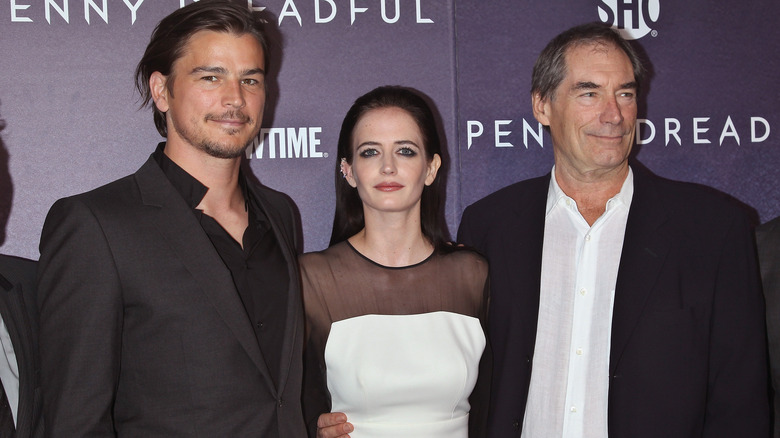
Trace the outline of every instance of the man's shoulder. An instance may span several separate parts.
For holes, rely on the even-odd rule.
[[[659,176],[646,171],[635,173],[634,185],[635,189],[635,197],[638,193],[642,196],[645,187],[651,187],[651,192],[655,192],[672,211],[692,215],[703,215],[707,216],[729,214],[727,215],[739,214],[744,215],[746,211],[737,199],[726,193],[711,187],[698,183],[675,180]]]
[[[10,283],[17,283],[19,282],[32,284],[34,282],[36,269],[36,262],[29,259],[13,256],[0,254],[0,276],[5,279]],[[4,284],[3,287],[8,286]]]
[[[508,208],[516,203],[522,203],[524,199],[541,196],[546,197],[550,176],[550,174],[521,181],[510,185],[498,190],[471,204],[467,209],[475,209],[483,211],[492,211],[496,209],[503,209]]]

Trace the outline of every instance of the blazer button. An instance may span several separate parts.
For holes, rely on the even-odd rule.
[[[520,430],[520,422],[517,420],[515,420],[512,425],[514,430]]]
[[[284,403],[282,398],[279,398],[278,401],[278,405],[280,408],[283,406],[283,402]]]

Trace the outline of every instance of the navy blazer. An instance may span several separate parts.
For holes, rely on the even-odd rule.
[[[19,374],[19,397],[15,438],[43,437],[42,402],[39,375],[39,363],[37,337],[37,310],[35,304],[35,275],[36,265],[35,261],[0,254],[0,313],[9,333],[16,357]]]
[[[287,263],[289,283],[286,317],[280,374],[275,381],[270,375],[250,321],[229,272],[189,206],[164,175],[152,157],[134,174],[84,194],[57,201],[49,213],[42,233],[39,269],[40,344],[46,432],[58,437],[96,436],[266,436],[274,423],[281,438],[306,436],[301,407],[303,318],[297,262],[298,226],[291,201],[279,192],[249,184],[267,216]]]
[[[753,242],[747,217],[740,208],[713,191],[696,185],[662,179],[634,165],[634,189],[617,278],[613,315],[609,371],[608,424],[610,438],[703,437],[768,437],[768,405],[764,309]],[[457,241],[478,248],[490,261],[491,300],[488,331],[494,358],[488,433],[491,438],[520,437],[532,368],[537,324],[546,203],[550,174],[506,187],[465,209]]]

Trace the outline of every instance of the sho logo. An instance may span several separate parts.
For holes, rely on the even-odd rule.
[[[650,26],[656,23],[659,17],[660,5],[660,0],[599,0],[598,11],[601,21],[614,27],[618,30],[625,39],[638,39],[650,34],[655,37],[658,33]]]

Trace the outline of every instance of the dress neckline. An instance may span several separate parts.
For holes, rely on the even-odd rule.
[[[426,258],[421,261],[414,264],[403,266],[389,266],[381,264],[371,259],[363,254],[359,251],[347,240],[344,241],[351,250],[360,257],[370,263],[376,266],[384,269],[395,270],[400,270],[413,268],[424,264],[431,260],[436,253],[436,248]]]

